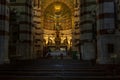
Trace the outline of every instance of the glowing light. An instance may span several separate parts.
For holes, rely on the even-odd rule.
[[[56,5],[54,6],[55,10],[55,11],[59,12],[61,9],[61,5]]]

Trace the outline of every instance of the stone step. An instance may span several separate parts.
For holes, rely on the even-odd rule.
[[[40,68],[26,68],[28,69],[24,68],[16,68],[12,69],[14,68],[11,68],[7,69],[0,69],[0,71],[78,71],[76,72],[83,71],[90,71],[88,72],[93,71],[99,71],[97,72],[106,71],[102,69],[92,69],[90,68],[86,69],[87,68],[80,69],[82,68],[78,69],[60,69],[58,68],[54,69],[56,68],[50,69],[44,68],[46,69]]]
[[[60,64],[76,64],[89,65],[87,64],[91,65],[91,62],[90,61],[86,61],[82,62],[78,60],[53,60],[49,59],[51,60],[45,60],[47,59],[43,60],[45,59],[41,60],[21,60],[12,62],[12,64],[18,64],[22,65],[23,64],[23,65],[34,64],[34,65],[37,64],[37,65],[42,64],[40,65],[44,64],[46,65],[49,64],[47,65]],[[23,63],[23,62],[24,62],[25,63]]]
[[[30,76],[31,74],[31,76],[33,75],[40,76],[44,76],[42,75],[46,76],[44,75],[48,76],[46,75],[52,76],[53,74],[53,76],[61,74],[65,76],[67,75],[72,76],[77,76],[75,75],[82,76],[88,76],[86,75],[93,76],[98,76],[109,75],[113,75],[109,73],[108,72],[96,70],[95,71],[91,70],[93,71],[85,70],[87,71],[82,70],[84,71],[80,70],[82,71],[70,70],[72,71],[68,70],[48,70],[50,71],[46,70],[41,70],[35,71],[37,70],[33,71],[35,70],[1,70],[0,73],[0,75],[21,75],[19,76],[24,75],[28,76],[26,75]]]
[[[114,76],[86,76],[88,77],[82,76],[83,77],[79,76],[9,76],[5,77],[7,76],[3,76],[1,77],[0,78],[0,79],[5,80],[119,80],[120,78],[120,76],[112,77]]]
[[[120,78],[120,76],[63,76],[59,75],[53,76],[21,76],[11,75],[13,76],[9,75],[7,76],[0,76],[0,79],[7,80],[48,80],[46,79],[51,80],[119,80]]]
[[[107,80],[111,80],[119,78],[119,74],[114,74],[114,71],[109,69],[109,66],[106,67],[105,65],[92,65],[91,62],[85,61],[86,62],[82,62],[74,60],[42,60],[44,61],[40,60],[28,60],[24,61],[18,61],[16,64],[15,62],[13,63],[0,66],[0,80],[7,80],[5,79],[11,80],[9,79],[14,80],[39,80],[37,79],[42,80],[47,80],[45,79],[54,80],[68,80],[66,79],[73,80],[100,80],[102,79]]]

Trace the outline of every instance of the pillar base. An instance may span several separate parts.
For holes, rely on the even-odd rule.
[[[9,64],[10,62],[10,60],[9,59],[5,59],[4,62],[5,64]]]

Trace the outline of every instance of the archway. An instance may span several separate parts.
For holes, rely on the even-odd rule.
[[[43,27],[44,31],[43,29],[44,32],[43,37],[46,41],[46,46],[44,47],[47,47],[47,53],[43,53],[45,54],[50,53],[50,52],[54,54],[51,54],[54,56],[59,55],[64,52],[64,55],[67,55],[68,51],[70,48],[70,41],[72,38],[72,14],[73,14],[71,10],[67,5],[62,2],[54,2],[52,3],[46,7],[46,8],[43,13],[44,16],[43,21]]]
[[[72,50],[77,51],[79,54],[79,51],[76,45],[77,44],[78,44],[76,40],[75,42],[76,38],[78,41],[79,37],[75,33],[75,32],[79,32],[79,28],[75,28],[80,26],[75,24],[78,23],[79,23],[79,16],[76,17],[76,15],[79,15],[79,6],[75,6],[80,4],[78,2],[80,1],[74,0],[52,0],[47,2],[47,0],[40,0],[40,1],[35,3],[37,6],[36,5],[34,10],[37,12],[35,12],[36,16],[35,15],[34,19],[38,20],[33,22],[38,22],[41,24],[37,25],[34,25],[37,27],[35,31],[34,31],[35,33],[40,31],[41,30],[42,35],[41,37],[41,41],[45,40],[44,41],[44,43],[38,43],[40,42],[35,43],[36,45],[40,44],[42,47],[41,51],[42,50],[40,54],[42,54],[44,56],[49,52],[53,51],[53,52],[57,50],[60,51],[64,51],[68,54],[71,53]],[[38,49],[38,52],[40,48],[35,48],[36,50],[35,49],[36,53]],[[38,34],[37,36],[35,35],[36,38],[39,39],[39,38]],[[40,15],[39,20],[37,16]],[[38,31],[39,28],[40,30]],[[35,23],[37,24],[39,23]]]

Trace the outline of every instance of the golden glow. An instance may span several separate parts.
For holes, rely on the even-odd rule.
[[[56,1],[51,3],[47,6],[46,5],[45,10],[42,11],[44,11],[43,14],[44,14],[43,17],[44,18],[43,21],[43,26],[44,32],[43,36],[45,41],[46,41],[46,45],[51,46],[56,46],[56,26],[59,26],[59,35],[60,41],[59,46],[67,46],[68,51],[69,49],[72,45],[72,28],[73,30],[72,26],[74,23],[74,17],[71,15],[74,14],[74,9],[70,8],[68,3],[62,2],[62,0],[61,1],[57,1],[56,3]],[[50,39],[52,42],[52,44],[48,44],[49,42]],[[65,0],[63,1],[68,1],[66,0]],[[69,1],[71,0],[67,0]]]
[[[59,12],[61,9],[61,5],[55,5],[54,7],[55,11]]]
[[[44,26],[43,24],[44,28],[44,29],[51,30],[55,30],[56,28],[55,24],[56,25],[57,22],[59,26],[60,31],[61,30],[73,29],[72,28],[72,14],[73,14],[71,9],[65,4],[60,2],[55,2],[51,4],[44,10],[45,15],[44,13],[44,24],[43,22]]]

